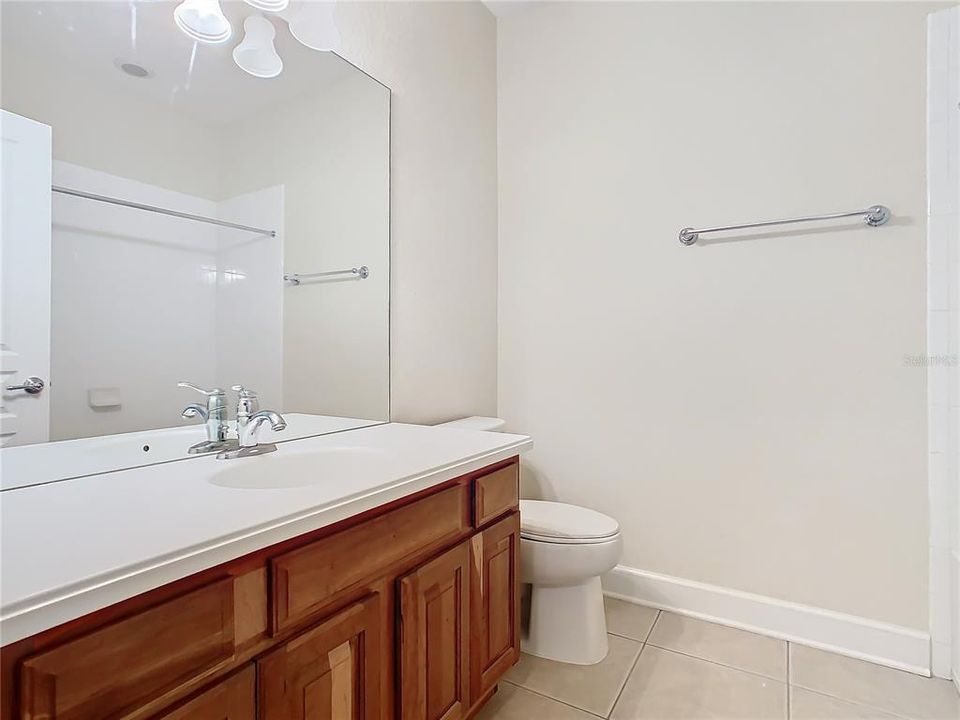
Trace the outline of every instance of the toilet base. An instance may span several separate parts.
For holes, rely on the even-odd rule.
[[[521,639],[521,648],[524,653],[556,661],[581,665],[590,665],[598,663],[606,657],[608,649],[603,599],[600,577],[594,576],[579,584],[562,586],[531,585],[529,623]]]

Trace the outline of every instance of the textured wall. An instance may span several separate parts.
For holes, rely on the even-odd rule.
[[[500,411],[511,429],[534,435],[526,491],[597,507],[619,519],[625,532],[624,565],[927,630],[927,478],[925,368],[908,360],[925,353],[925,16],[934,6],[912,3],[555,3],[501,19],[499,30],[500,255]],[[849,222],[736,234],[728,240],[683,248],[676,238],[680,228],[854,209],[886,203],[897,217],[878,230]]]
[[[337,4],[336,18],[342,37],[341,55],[392,88],[391,130],[392,333],[392,416],[395,421],[432,422],[470,414],[496,413],[497,357],[497,228],[496,21],[486,8],[477,2],[361,2]]]

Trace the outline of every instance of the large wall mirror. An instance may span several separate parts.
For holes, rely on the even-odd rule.
[[[222,17],[209,14],[216,1],[14,2],[2,1],[3,234],[2,277],[3,486],[102,471],[102,463],[132,466],[179,457],[205,431],[200,417],[183,418],[184,408],[205,398],[178,383],[185,380],[203,388],[244,386],[258,392],[261,405],[288,417],[284,440],[389,420],[389,89],[324,47],[335,30],[331,4],[295,3],[276,14],[240,1],[221,1]],[[46,381],[41,393],[13,390],[31,376]],[[53,443],[74,453],[57,460],[38,444]],[[228,27],[231,37],[219,42],[198,41],[218,37]],[[44,158],[44,125],[50,138]],[[237,401],[228,389],[230,413]],[[46,199],[36,191],[48,183]],[[28,469],[53,464],[38,474]]]

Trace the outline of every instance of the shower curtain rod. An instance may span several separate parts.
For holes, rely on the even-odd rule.
[[[231,222],[199,215],[185,213],[156,206],[144,204],[59,186],[53,184],[50,189],[54,192],[77,197],[170,216],[190,220],[206,223],[223,227],[257,233],[276,238],[276,231]]]

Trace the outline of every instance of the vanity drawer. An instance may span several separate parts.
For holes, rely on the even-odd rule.
[[[295,625],[324,608],[338,594],[366,580],[371,580],[385,573],[391,566],[411,554],[426,555],[464,536],[470,529],[470,497],[466,484],[459,484],[272,559],[271,564],[273,583],[273,634]]]
[[[519,505],[519,464],[515,462],[510,465],[478,478],[474,482],[474,526],[479,528],[508,511],[517,509]]]
[[[66,720],[85,718],[118,718],[234,656],[234,580],[225,578],[24,660],[21,670],[21,715],[24,720]]]

